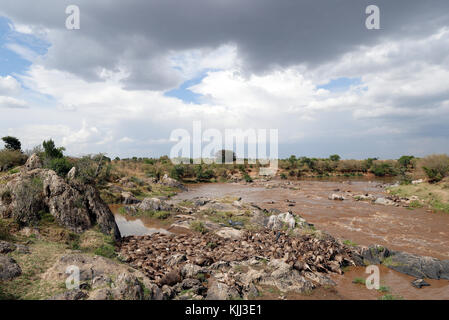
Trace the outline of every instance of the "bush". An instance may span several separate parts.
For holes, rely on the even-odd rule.
[[[11,235],[9,226],[6,224],[4,220],[0,219],[0,240],[4,240],[6,241],[11,240],[12,236]]]
[[[374,175],[379,177],[388,176],[393,176],[397,174],[397,172],[394,166],[391,162],[386,161],[382,161],[376,160],[375,162],[374,160],[372,167],[371,166],[371,171]]]
[[[444,154],[439,155],[432,155],[421,159],[419,165],[424,171],[430,182],[437,182],[441,180],[449,175],[449,156]]]
[[[27,156],[20,152],[21,151],[11,150],[6,150],[6,149],[0,151],[0,171],[6,171],[14,167],[19,166],[25,164],[26,160],[27,160]]]
[[[70,170],[73,166],[67,159],[68,158],[55,158],[51,160],[48,166],[48,168],[55,171],[59,176],[64,177],[65,177]]]

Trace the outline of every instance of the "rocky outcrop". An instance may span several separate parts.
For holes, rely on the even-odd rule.
[[[384,247],[376,245],[368,247],[362,247],[360,253],[365,262],[365,263],[376,264],[382,264],[396,271],[418,278],[443,279],[449,280],[449,260],[440,260],[435,258],[415,255],[410,253],[389,250]]]
[[[25,170],[29,171],[32,170],[40,168],[42,168],[42,164],[41,160],[38,156],[37,154],[32,154],[28,159],[25,164]]]
[[[142,211],[168,211],[172,210],[173,206],[169,204],[168,204],[164,201],[157,198],[145,198],[141,203],[136,206],[136,209]]]
[[[15,260],[5,255],[0,255],[0,280],[4,281],[6,280],[10,280],[16,277],[21,275],[22,271],[19,265],[17,264]]]
[[[53,215],[58,223],[79,234],[97,224],[103,233],[112,235],[115,240],[120,239],[120,234],[112,213],[109,208],[100,197],[98,192],[94,186],[87,184],[83,184],[74,180],[68,182],[57,175],[54,171],[46,169],[33,169],[24,171],[12,176],[6,184],[0,185],[0,216],[6,218],[14,218],[23,225],[34,225],[39,219],[39,212],[46,211]],[[37,155],[29,159],[29,167],[33,168],[38,161]]]
[[[166,173],[161,180],[160,182],[161,184],[166,186],[180,189],[184,191],[188,190],[187,189],[182,183],[172,178],[170,178]]]
[[[139,271],[130,267],[99,256],[93,256],[82,254],[70,254],[62,256],[43,276],[43,279],[49,281],[65,282],[67,276],[66,271],[68,266],[78,266],[80,273],[80,289],[75,289],[66,291],[53,297],[56,300],[78,300],[82,299],[97,300],[107,300],[109,299],[124,300],[163,299],[164,297],[161,289],[151,282]],[[91,290],[85,290],[86,288]]]
[[[121,203],[127,205],[140,203],[141,201],[134,197],[134,195],[130,192],[123,191],[122,193],[121,191]]]
[[[286,227],[290,229],[294,229],[296,225],[296,222],[294,216],[289,212],[285,213],[283,213],[276,215],[272,215],[270,216],[268,221],[267,228],[271,229],[272,230],[281,230],[285,227]]]

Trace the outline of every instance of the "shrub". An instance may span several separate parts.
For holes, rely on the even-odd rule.
[[[374,175],[379,177],[388,176],[392,176],[397,174],[397,172],[392,162],[375,160],[370,170]]]
[[[59,176],[64,177],[65,177],[70,170],[73,166],[67,159],[67,158],[62,157],[64,158],[57,158],[51,159],[48,168],[55,171]]]
[[[112,258],[116,257],[116,254],[114,246],[110,244],[104,244],[98,248],[93,252],[97,255],[112,259]]]
[[[285,180],[286,178],[287,180],[287,177],[285,173],[281,173],[280,176],[280,178]]]
[[[419,165],[424,171],[430,182],[437,182],[441,180],[449,175],[449,156],[443,154],[441,155],[432,155],[424,158],[420,160]]]
[[[249,174],[245,172],[244,175],[244,180],[249,183],[253,182],[253,179],[248,175]]]
[[[110,162],[106,157],[101,157],[101,154],[97,155],[91,155],[85,156],[78,160],[75,164],[77,171],[77,178],[84,183],[89,183],[93,184],[97,183],[101,185],[106,182],[111,180],[112,176],[111,169],[112,171],[112,166]]]
[[[6,224],[4,220],[0,219],[0,240],[7,240],[5,241],[11,240],[12,236],[11,235],[9,226]]]
[[[204,225],[201,221],[194,221],[190,223],[192,230],[199,232],[203,234],[207,232],[207,230]]]
[[[0,151],[0,171],[5,171],[17,166],[23,165],[26,161],[28,157],[19,151],[13,150],[9,150],[5,149]]]
[[[176,165],[171,169],[170,173],[170,177],[177,180],[182,180],[182,179],[184,176],[184,171],[185,171],[183,166],[181,165]]]

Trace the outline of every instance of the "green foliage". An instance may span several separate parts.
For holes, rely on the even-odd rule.
[[[170,177],[177,180],[182,180],[182,179],[184,176],[185,171],[184,166],[180,165],[176,165],[171,169],[170,173]]]
[[[190,223],[190,225],[191,229],[195,231],[203,234],[207,232],[207,230],[203,223],[200,221],[194,221]]]
[[[63,156],[63,151],[65,151],[65,148],[63,147],[56,148],[54,141],[51,139],[47,141],[43,141],[43,145],[45,157],[52,159],[55,158],[62,158]]]
[[[6,136],[1,139],[4,141],[5,145],[5,149],[9,150],[20,151],[21,149],[21,142],[17,138],[10,136]]]
[[[397,172],[391,163],[387,162],[379,161],[375,161],[372,166],[371,168],[371,172],[376,176],[380,177],[387,176],[393,176],[397,174]]]
[[[422,168],[427,176],[430,182],[438,182],[449,175],[449,156],[444,154],[440,155],[433,155],[423,158],[419,163]]]
[[[209,180],[215,177],[215,174],[213,170],[212,169],[208,169],[204,170],[202,165],[198,165],[200,166],[196,167],[196,177],[197,181],[202,182],[211,181]]]
[[[414,159],[414,156],[409,156],[403,155],[405,156],[401,156],[398,160],[399,165],[402,167],[407,168],[412,164],[412,160]]]
[[[0,171],[4,170],[4,171],[8,170],[17,166],[23,165],[26,161],[27,160],[27,156],[20,152],[21,151],[4,149],[5,150],[0,150]]]
[[[10,228],[6,221],[0,218],[0,240],[3,240],[8,241],[12,239],[12,236],[10,232]]]
[[[88,155],[78,159],[75,165],[77,172],[77,179],[84,183],[95,184],[100,186],[104,184],[112,179],[112,166],[109,160],[101,154],[95,155]]]
[[[287,180],[287,177],[285,173],[281,173],[280,176],[280,178],[285,180],[286,178]]]
[[[335,161],[337,162],[342,158],[337,154],[332,154],[334,155],[330,155],[329,158],[331,161]]]
[[[73,166],[67,159],[67,158],[62,157],[64,158],[55,158],[51,159],[49,163],[48,168],[55,171],[59,176],[64,177],[65,177],[70,170]]]
[[[104,244],[98,248],[93,252],[97,255],[112,259],[113,258],[115,258],[117,254],[116,254],[114,246],[111,244]]]
[[[244,175],[244,180],[249,183],[253,182],[253,179],[248,175],[249,174],[245,172]]]

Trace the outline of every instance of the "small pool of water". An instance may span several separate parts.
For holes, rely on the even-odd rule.
[[[139,236],[148,235],[158,233],[170,234],[170,232],[162,228],[152,228],[145,226],[142,220],[138,219],[134,219],[120,215],[121,214],[115,214],[115,219],[118,227],[122,236],[133,236],[131,235]]]

